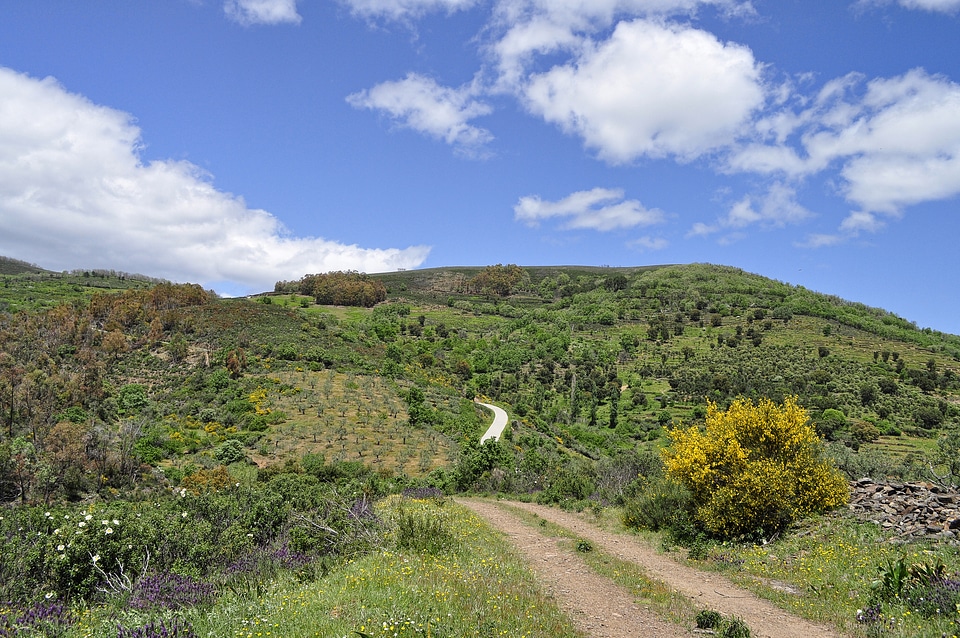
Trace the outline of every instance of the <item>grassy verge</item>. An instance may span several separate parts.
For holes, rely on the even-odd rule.
[[[832,625],[852,635],[865,636],[940,638],[960,635],[956,609],[943,609],[940,614],[924,615],[912,610],[900,599],[886,599],[877,607],[876,589],[890,573],[891,565],[902,559],[907,566],[943,564],[946,573],[955,575],[960,568],[960,549],[955,545],[936,544],[931,542],[893,542],[876,524],[859,521],[844,513],[811,520],[779,539],[765,545],[739,545],[731,543],[693,549],[690,553],[702,559],[689,561],[695,567],[720,571],[739,584],[783,608],[806,618]]]
[[[362,557],[323,577],[312,579],[290,572],[265,583],[251,583],[250,588],[225,593],[213,605],[178,613],[192,625],[195,634],[171,634],[181,636],[233,636],[247,638],[277,637],[406,636],[458,637],[463,636],[549,636],[573,638],[578,635],[560,610],[542,593],[533,575],[505,541],[493,533],[473,513],[449,501],[388,498],[377,512],[391,523],[384,550]],[[69,635],[88,638],[116,636],[118,623],[128,627],[145,623],[147,619],[106,607],[87,611]]]

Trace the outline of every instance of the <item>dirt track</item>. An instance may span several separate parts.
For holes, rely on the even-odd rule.
[[[494,501],[478,499],[459,499],[463,503],[508,537],[525,557],[544,584],[585,635],[601,638],[668,637],[693,635],[691,631],[666,621],[638,605],[632,595],[608,579],[593,573],[575,552],[562,547],[558,539],[545,536],[536,528],[525,524],[514,514]],[[662,555],[635,537],[607,532],[575,515],[552,508],[528,503],[509,503],[568,529],[613,556],[642,566],[650,577],[661,581],[693,600],[699,608],[716,610],[727,616],[738,616],[744,620],[756,638],[838,638],[842,635],[832,629],[795,616],[733,584],[721,575],[697,570],[678,563]]]

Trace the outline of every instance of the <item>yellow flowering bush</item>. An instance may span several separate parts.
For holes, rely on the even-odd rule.
[[[847,481],[825,456],[823,443],[809,422],[806,412],[792,396],[779,405],[762,398],[756,405],[749,399],[736,399],[725,412],[709,402],[705,427],[675,428],[668,433],[672,443],[663,451],[667,476],[685,486],[693,496],[698,519],[710,533],[724,537],[771,533],[782,529],[791,522],[806,515],[835,508],[848,502]]]

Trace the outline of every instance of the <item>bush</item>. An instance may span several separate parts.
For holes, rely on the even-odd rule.
[[[247,457],[242,444],[239,440],[232,439],[224,442],[214,450],[214,459],[222,464],[227,465],[238,462],[247,462]]]
[[[717,633],[718,638],[750,638],[752,634],[749,628],[741,618],[737,617],[733,617],[724,620],[721,624]]]
[[[428,554],[439,554],[455,549],[456,541],[446,521],[442,511],[436,509],[407,504],[401,499],[396,518],[395,543],[397,551],[410,551]]]
[[[847,481],[826,457],[823,444],[809,424],[806,411],[800,408],[795,397],[787,399],[781,407],[764,398],[755,405],[749,399],[738,399],[724,412],[709,402],[705,428],[677,428],[668,432],[672,444],[664,452],[667,476],[685,486],[691,493],[699,523],[711,534],[724,538],[773,534],[801,516],[836,508],[848,501]]]
[[[697,613],[696,620],[696,627],[699,629],[715,629],[722,623],[722,615],[718,612],[711,610],[702,610]]]
[[[683,485],[668,479],[656,479],[648,485],[638,497],[628,500],[623,509],[623,522],[628,527],[658,531],[675,527],[689,519],[693,509],[692,495]]]

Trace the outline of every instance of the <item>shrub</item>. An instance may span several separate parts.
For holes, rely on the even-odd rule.
[[[238,462],[244,462],[248,460],[242,444],[239,440],[232,439],[224,442],[214,450],[214,459],[219,462],[226,465]]]
[[[623,509],[623,522],[628,527],[658,531],[672,528],[689,520],[693,507],[692,495],[683,485],[668,479],[656,479],[646,486],[640,496],[628,500]]]
[[[178,609],[197,605],[208,601],[214,596],[214,589],[212,585],[198,581],[190,577],[170,572],[164,572],[144,577],[135,583],[128,605],[135,609]]]
[[[702,610],[697,613],[696,620],[696,627],[699,629],[715,629],[722,623],[722,615],[718,612],[711,610]]]
[[[13,638],[17,636],[60,636],[67,632],[75,620],[69,608],[61,602],[52,600],[44,600],[31,606],[23,608],[7,604],[0,607],[0,638]]]
[[[717,633],[718,638],[750,638],[752,634],[749,628],[741,618],[737,617],[733,617],[724,620],[721,624]]]
[[[129,628],[119,627],[117,634],[118,638],[196,638],[196,634],[193,629],[191,624],[174,617],[171,621],[157,620],[152,620],[145,625]]]
[[[738,399],[724,412],[709,402],[705,428],[677,428],[668,432],[672,444],[664,452],[667,476],[685,486],[691,493],[699,521],[710,534],[726,538],[759,534],[768,535],[781,530],[792,521],[809,514],[838,507],[848,500],[847,482],[825,455],[823,443],[809,424],[806,412],[793,396],[779,406],[764,398],[755,405],[748,399]]]
[[[442,512],[432,508],[428,509],[415,504],[411,505],[403,503],[405,499],[401,499],[396,518],[395,541],[397,551],[410,551],[428,554],[439,554],[449,551],[455,547],[455,539],[446,521]]]

